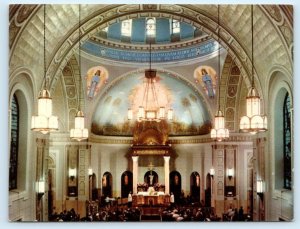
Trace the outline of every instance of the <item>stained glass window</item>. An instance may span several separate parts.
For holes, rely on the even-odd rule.
[[[9,190],[16,189],[17,187],[17,170],[18,164],[17,166],[18,160],[18,151],[19,131],[19,108],[18,104],[17,97],[14,95],[12,99],[11,108],[11,134],[10,151],[10,155],[9,176]]]
[[[147,36],[155,37],[156,33],[156,23],[155,18],[148,18],[146,21],[146,32]]]
[[[284,102],[283,124],[284,130],[283,143],[284,141],[284,147],[283,151],[284,155],[284,188],[289,189],[291,189],[292,185],[291,172],[291,123],[290,102],[290,98],[287,92]]]
[[[126,20],[122,21],[121,32],[122,36],[132,37],[131,36],[132,24],[132,20],[130,19],[128,20]]]
[[[174,20],[173,18],[172,23],[172,30],[171,30],[173,34],[180,33],[180,22],[178,20]]]

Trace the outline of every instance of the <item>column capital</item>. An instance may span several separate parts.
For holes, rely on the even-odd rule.
[[[167,162],[170,160],[170,156],[164,156],[164,161]]]
[[[137,162],[139,157],[140,156],[132,156],[132,160],[135,162]]]

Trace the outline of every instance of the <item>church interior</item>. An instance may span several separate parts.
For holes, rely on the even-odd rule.
[[[9,172],[8,221],[258,221],[292,221],[294,217],[294,169],[293,114],[294,110],[293,85],[293,6],[289,5],[131,4],[48,4],[44,5],[12,4],[9,8],[9,67],[8,124]]]

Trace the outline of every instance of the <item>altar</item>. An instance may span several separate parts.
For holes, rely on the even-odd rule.
[[[132,205],[135,206],[141,206],[145,205],[150,206],[156,206],[160,205],[167,206],[170,204],[170,200],[169,195],[165,195],[164,193],[157,193],[153,195],[145,195],[142,193],[140,193],[136,195],[131,196],[133,197]]]
[[[171,146],[168,142],[168,130],[167,123],[164,119],[159,122],[137,122],[133,131],[133,143],[131,147],[132,166],[133,184],[133,205],[146,205],[150,206],[155,205],[165,205],[169,204],[169,189],[170,159],[172,152]],[[140,176],[139,169],[143,171],[144,176]],[[161,174],[164,179],[159,180]],[[145,172],[145,167],[147,168]]]

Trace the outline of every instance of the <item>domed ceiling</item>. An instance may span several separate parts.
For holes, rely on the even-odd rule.
[[[192,59],[202,57],[210,54],[216,51],[219,47],[217,42],[209,36],[200,30],[189,24],[168,18],[155,18],[157,17],[146,18],[140,17],[142,18],[137,18],[120,21],[112,24],[106,27],[95,34],[82,45],[82,49],[86,52],[94,56],[116,61],[127,62],[144,63],[149,61],[150,42],[152,46],[152,62],[168,62]],[[149,20],[153,20],[153,24],[149,26]],[[152,33],[148,34],[149,29]]]
[[[166,106],[166,109],[172,108],[174,113],[173,117],[173,121],[169,123],[169,127],[170,135],[174,135],[178,136],[183,135],[196,135],[209,133],[211,122],[209,114],[205,106],[201,95],[183,80],[179,77],[167,72],[158,71],[155,84],[158,100],[158,106]],[[132,129],[136,120],[128,121],[127,118],[127,114],[128,108],[132,108],[134,117],[136,117],[138,108],[142,103],[145,85],[144,82],[145,79],[143,71],[131,73],[118,79],[107,91],[103,93],[94,114],[92,122],[92,132],[97,135],[132,135]]]
[[[175,20],[167,18],[158,18],[137,18],[126,20],[121,21],[110,25],[96,34],[95,37],[97,37],[109,40],[114,41],[125,43],[140,44],[145,44],[150,42],[150,39],[148,39],[147,30],[152,29],[153,33],[151,41],[152,43],[161,44],[177,42],[190,40],[196,37],[204,36],[206,34],[189,24]],[[148,25],[147,20],[151,19],[153,23],[150,25]]]

